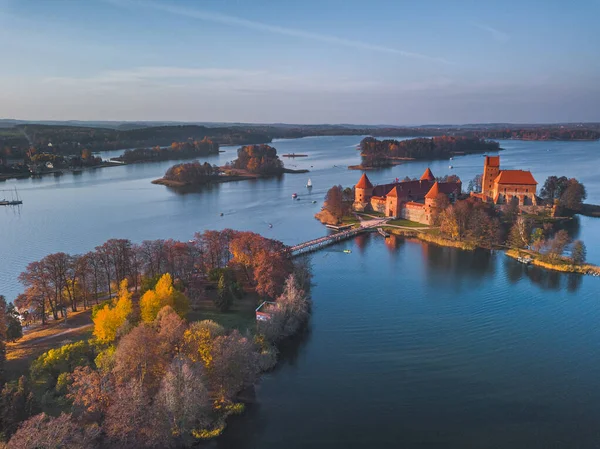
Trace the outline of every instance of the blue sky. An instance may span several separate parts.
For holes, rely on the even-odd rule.
[[[600,121],[600,0],[562,2],[550,0],[543,1],[323,0],[285,1],[259,0],[0,0],[0,118],[80,120],[155,120],[256,122],[393,124],[515,122]]]

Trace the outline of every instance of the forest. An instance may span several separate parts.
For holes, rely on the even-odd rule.
[[[28,372],[16,380],[4,355],[9,337],[9,310],[0,297],[0,443],[5,439],[8,448],[66,447],[72,448],[121,447],[189,447],[201,440],[218,436],[225,428],[227,416],[243,412],[244,406],[239,394],[251,390],[262,372],[276,365],[279,343],[299,332],[309,319],[311,272],[307,259],[289,260],[282,243],[253,233],[226,230],[197,233],[188,243],[169,240],[144,241],[139,245],[123,239],[110,240],[84,255],[52,254],[30,264],[20,277],[26,291],[14,301],[20,312],[30,312],[25,321],[59,319],[66,310],[91,309],[94,337],[74,342],[67,342],[38,356],[30,365]],[[234,301],[270,302],[267,309],[270,319],[258,323],[253,330],[229,329],[194,312],[195,304],[208,293],[219,309],[226,312]]]
[[[206,137],[199,141],[173,142],[167,147],[154,146],[153,148],[126,149],[123,155],[113,159],[128,163],[169,160],[211,155],[219,153],[219,144]]]
[[[177,164],[169,168],[166,172],[163,179],[189,185],[202,184],[209,183],[218,179],[221,170],[217,167],[206,162],[201,164],[199,161],[192,161],[194,162]]]
[[[283,162],[278,157],[276,149],[268,145],[246,145],[237,150],[238,158],[230,163],[227,168],[231,168],[246,171],[254,174],[267,175],[276,175],[284,172]]]
[[[388,166],[393,163],[393,159],[445,159],[457,154],[496,152],[500,150],[499,143],[478,138],[457,137],[451,136],[441,136],[429,138],[419,138],[400,141],[394,140],[385,140],[381,141],[371,137],[364,138],[360,144],[360,148],[363,168]]]

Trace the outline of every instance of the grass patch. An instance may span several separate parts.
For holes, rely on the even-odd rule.
[[[207,320],[212,320],[226,328],[236,329],[243,333],[249,330],[254,333],[256,325],[256,318],[255,311],[258,299],[256,295],[248,294],[240,300],[235,300],[230,310],[226,312],[219,311],[215,306],[211,298],[205,298],[199,301],[186,317],[189,322]]]
[[[395,220],[392,220],[387,222],[387,224],[391,225],[407,227],[427,227],[428,225],[416,222],[403,219],[399,219]]]
[[[356,216],[352,215],[350,216],[344,216],[342,219],[342,224],[345,225],[353,225],[360,224],[360,221]]]
[[[371,211],[367,212],[356,212],[358,215],[369,218],[369,217],[373,217],[384,218],[385,216],[385,214],[377,211]]]

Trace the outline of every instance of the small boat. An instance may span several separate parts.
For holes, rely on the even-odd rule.
[[[306,185],[307,188],[310,189],[312,188],[312,183],[310,178],[309,178]]]
[[[316,204],[317,202],[318,201],[314,200],[313,199],[312,204]]]
[[[293,199],[296,199],[297,197],[297,193],[293,193],[292,196]]]
[[[344,249],[343,252],[347,254],[350,254],[351,252],[351,250],[349,249]]]
[[[521,263],[522,263],[526,265],[530,265],[531,264],[533,259],[530,257],[521,257],[521,256],[516,259]]]
[[[453,160],[453,157],[450,157],[449,160]]]
[[[268,226],[270,227],[268,228],[270,228],[274,227],[273,226],[270,222]]]
[[[449,165],[449,169],[453,169],[453,166],[451,165]]]
[[[224,216],[224,215],[221,211],[220,216]]]

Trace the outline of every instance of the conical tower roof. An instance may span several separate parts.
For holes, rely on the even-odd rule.
[[[425,198],[430,199],[435,199],[438,195],[440,193],[439,186],[438,182],[436,181],[429,191],[425,196]]]
[[[399,195],[399,190],[398,186],[394,186],[387,194],[388,197],[398,197]]]
[[[433,181],[435,180],[435,178],[433,174],[430,169],[431,168],[427,168],[421,177],[420,180],[424,180]]]
[[[364,189],[368,188],[372,188],[373,186],[372,184],[366,175],[367,174],[363,174],[360,179],[358,183],[355,186],[355,188],[360,188]]]

